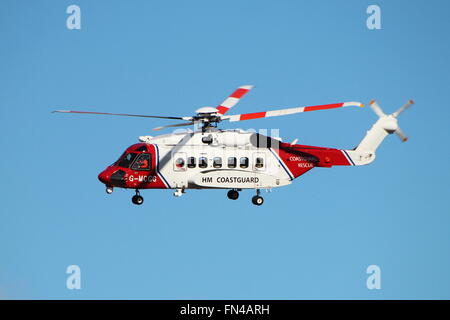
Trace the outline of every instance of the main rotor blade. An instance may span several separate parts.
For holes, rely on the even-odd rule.
[[[401,107],[395,112],[392,114],[395,118],[396,117],[399,115],[413,104],[414,104],[414,101],[413,100],[409,100],[408,102]]]
[[[363,107],[364,105],[359,102],[346,102],[344,103],[340,103],[323,105],[311,106],[300,107],[285,109],[276,110],[261,112],[243,114],[224,116],[221,117],[222,121],[227,119],[231,122],[247,120],[262,118],[267,117],[280,116],[293,114],[297,113],[313,111],[322,110],[352,106]]]
[[[157,127],[151,130],[156,131],[157,131],[161,130],[165,128],[174,127],[179,127],[192,125],[195,123],[193,122],[187,122],[189,123],[184,123],[168,125]]]
[[[229,97],[222,102],[222,104],[217,107],[218,113],[223,115],[224,114],[231,108],[237,104],[242,97],[250,91],[253,87],[252,85],[244,85],[235,90]]]
[[[177,117],[157,116],[146,115],[128,114],[114,113],[94,112],[82,111],[62,110],[54,110],[56,111],[52,111],[52,113],[66,113],[87,114],[103,115],[124,116],[134,117],[155,118],[164,119],[181,120],[189,120],[192,118],[190,117]]]

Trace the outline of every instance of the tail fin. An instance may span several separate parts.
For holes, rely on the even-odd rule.
[[[395,112],[387,116],[376,102],[373,99],[369,104],[373,111],[377,114],[379,118],[359,144],[354,150],[345,150],[352,161],[355,165],[365,165],[375,161],[375,153],[377,149],[387,135],[394,133],[405,143],[408,139],[401,130],[398,125],[397,117],[404,111],[411,106],[414,102],[410,100]]]

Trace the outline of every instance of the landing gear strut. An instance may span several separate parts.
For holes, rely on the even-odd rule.
[[[136,189],[136,193],[132,198],[132,203],[137,205],[141,205],[144,201],[143,197],[140,194],[138,189]]]
[[[239,192],[237,190],[231,189],[233,190],[229,190],[227,194],[228,198],[232,200],[237,200],[239,196]]]
[[[262,205],[264,201],[263,197],[260,196],[260,190],[258,189],[256,189],[257,195],[253,196],[252,198],[252,202],[253,204],[258,206]]]

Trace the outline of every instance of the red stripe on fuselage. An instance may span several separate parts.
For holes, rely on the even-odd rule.
[[[150,144],[148,146],[151,152],[152,156],[152,172],[156,175],[157,179],[158,180],[154,182],[148,187],[151,188],[160,188],[164,189],[168,188],[163,180],[161,176],[161,174],[158,169],[159,164],[158,161],[159,161],[158,157],[158,153],[155,146],[156,145]]]
[[[288,150],[290,149],[292,153],[300,152],[304,154],[309,155],[318,159],[314,166],[321,167],[330,167],[336,165],[352,165],[345,155],[342,150],[333,148],[320,147],[303,145],[292,145],[285,143],[281,143],[280,146],[284,149]]]
[[[302,154],[298,152],[293,149],[289,151],[289,148],[281,148],[273,151],[277,152],[281,160],[295,178],[305,173],[315,167],[315,158],[306,154]]]

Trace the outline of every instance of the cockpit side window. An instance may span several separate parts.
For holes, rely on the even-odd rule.
[[[127,168],[129,168],[132,162],[133,162],[137,155],[136,153],[126,153],[117,161],[116,165],[120,167]]]
[[[135,170],[143,170],[147,171],[151,169],[151,161],[150,154],[143,153],[139,155],[139,156],[135,161],[132,166],[132,169]]]

